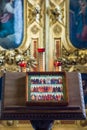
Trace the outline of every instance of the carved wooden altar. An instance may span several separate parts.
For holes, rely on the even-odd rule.
[[[69,102],[67,106],[60,106],[56,104],[56,105],[49,106],[49,103],[47,106],[47,104],[43,106],[37,103],[33,104],[27,106],[26,103],[25,97],[26,97],[25,93],[26,79],[25,77],[26,73],[19,72],[11,73],[7,72],[9,73],[6,73],[3,79],[3,87],[2,104],[1,119],[24,120],[54,120],[75,119],[84,119],[86,118],[85,111],[82,88],[81,79],[80,74],[75,72],[69,73],[70,72],[66,72],[67,80],[67,86],[68,90]]]

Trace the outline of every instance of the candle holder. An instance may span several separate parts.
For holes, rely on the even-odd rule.
[[[41,71],[45,71],[45,48],[38,48],[38,70]]]
[[[62,71],[62,65],[61,61],[56,60],[55,59],[54,64],[55,71]]]
[[[26,72],[26,68],[27,64],[25,61],[23,61],[19,63],[20,69],[21,67],[21,72]]]

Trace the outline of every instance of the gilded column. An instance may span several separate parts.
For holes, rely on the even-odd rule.
[[[48,71],[49,67],[48,69],[49,59],[48,61],[49,57],[49,17],[47,13],[49,6],[49,0],[45,0],[45,41],[46,55],[46,71]]]

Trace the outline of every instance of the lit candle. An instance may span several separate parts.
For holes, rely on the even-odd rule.
[[[39,58],[39,70],[41,71],[45,71],[45,48],[38,48]]]

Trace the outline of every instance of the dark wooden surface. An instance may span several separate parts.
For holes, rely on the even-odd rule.
[[[28,120],[57,120],[55,119],[60,120],[69,119],[73,120],[80,119],[85,119],[86,117],[84,109],[83,97],[83,93],[80,91],[82,91],[81,76],[79,73],[74,72],[70,73],[68,72],[66,73],[67,79],[67,88],[69,99],[69,104],[66,106],[61,106],[61,107],[56,104],[55,106],[48,106],[50,105],[41,106],[37,104],[34,105],[36,106],[29,105],[31,106],[26,106],[25,94],[26,78],[25,79],[26,73],[18,72],[19,73],[15,72],[17,73],[6,73],[4,81],[6,82],[4,83],[3,81],[2,97],[2,106],[1,119],[10,119],[19,120],[21,119],[26,120],[30,119]]]
[[[4,92],[3,90],[4,94],[3,92],[4,96],[3,97],[4,102],[2,103],[4,103],[4,107],[11,106],[24,106],[25,104],[25,88],[26,82],[25,77],[25,73],[20,73],[22,72],[18,73],[6,73],[4,81],[5,81],[4,85],[3,86]]]

